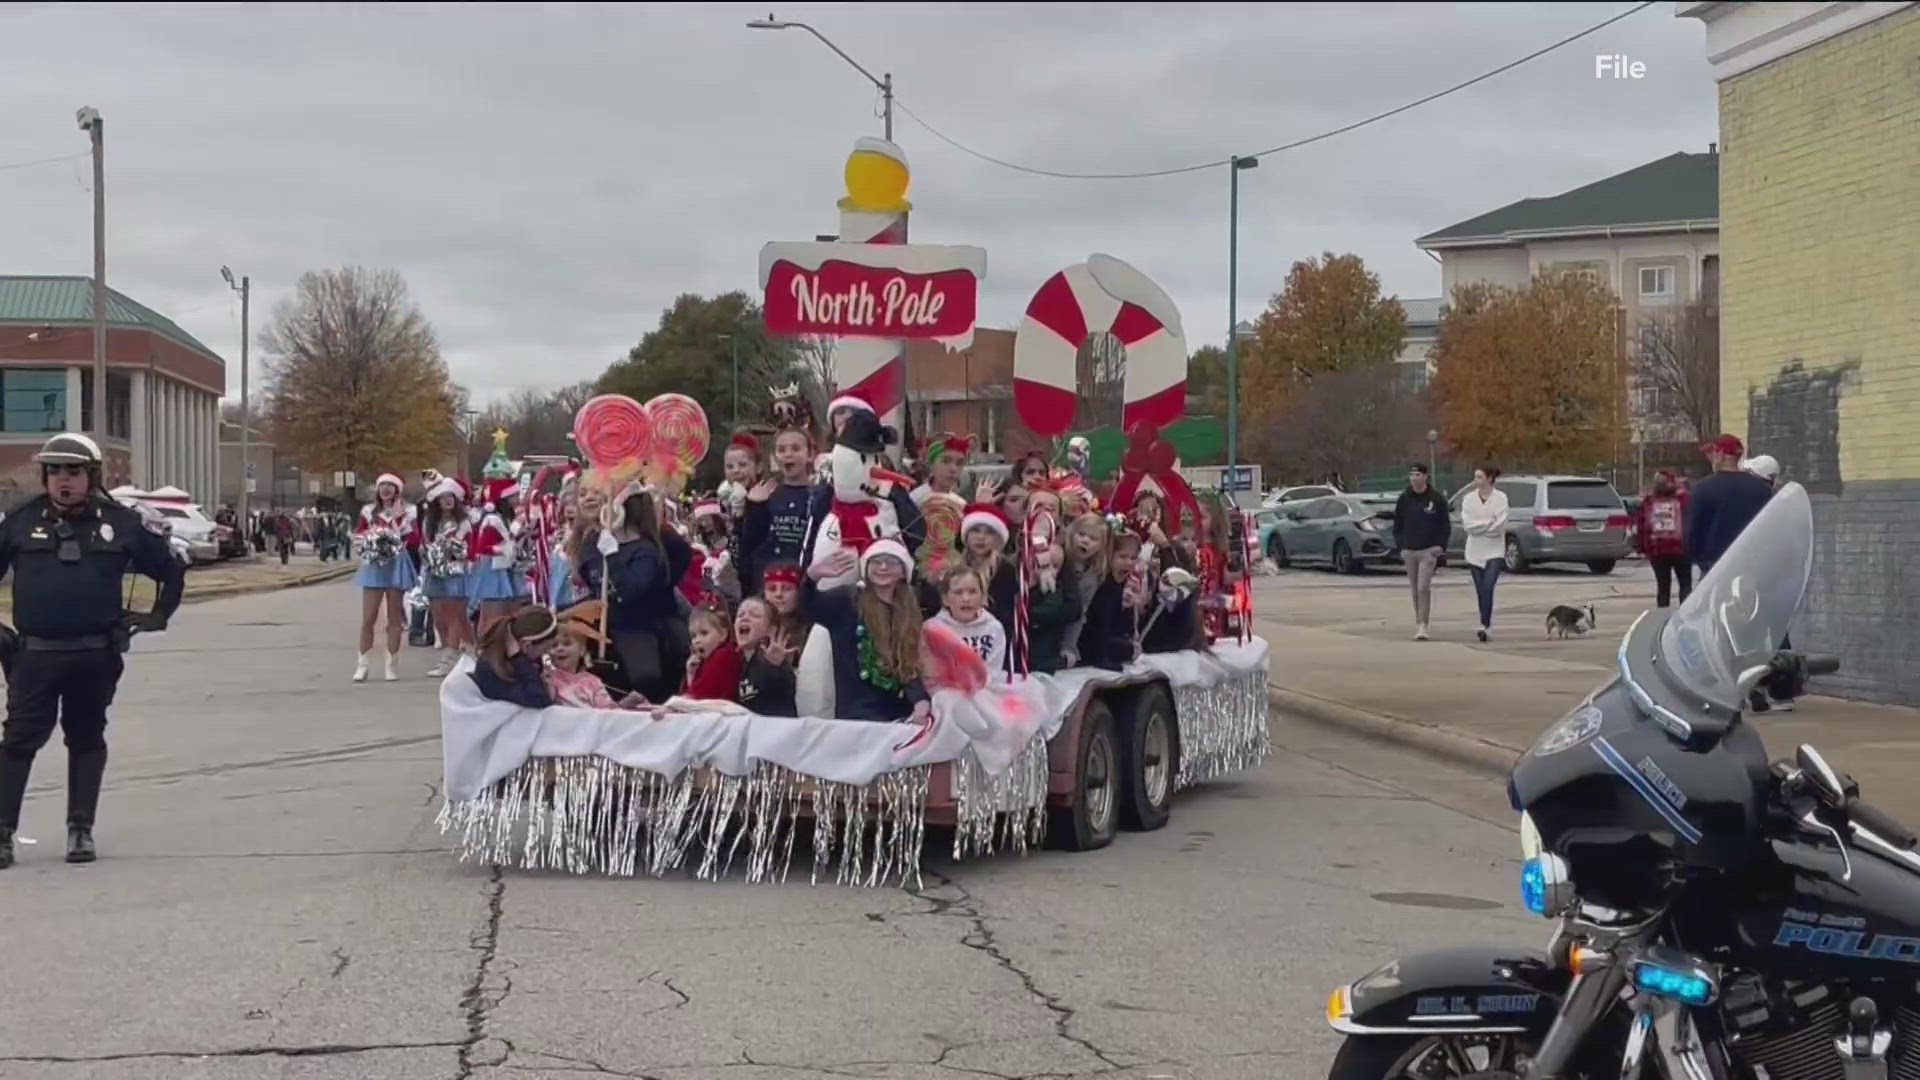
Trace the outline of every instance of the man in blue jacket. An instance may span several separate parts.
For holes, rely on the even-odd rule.
[[[1741,440],[1730,434],[1724,434],[1701,447],[1713,469],[1712,474],[1692,485],[1686,510],[1685,527],[1687,553],[1703,579],[1774,494],[1772,483],[1740,468],[1745,449]]]

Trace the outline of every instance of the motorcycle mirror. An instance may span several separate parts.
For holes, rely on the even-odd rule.
[[[1764,679],[1772,672],[1772,665],[1760,665],[1748,669],[1742,672],[1737,679],[1737,685],[1743,699],[1747,698],[1758,685]]]
[[[1842,807],[1847,800],[1844,782],[1818,751],[1810,745],[1801,743],[1796,752],[1796,763],[1807,780],[1816,786],[1823,797],[1833,805]]]

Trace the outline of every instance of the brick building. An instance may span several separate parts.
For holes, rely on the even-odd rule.
[[[972,345],[964,350],[951,350],[931,340],[911,340],[905,355],[906,394],[913,430],[921,439],[942,431],[974,435],[976,453],[995,453],[1011,459],[1033,449],[1046,449],[1044,441],[1032,434],[1019,420],[1013,406],[1013,330],[976,329]]]
[[[1722,161],[1720,166],[1722,414],[1726,426],[1781,462],[1785,477],[1803,483],[1814,497],[1816,548],[1813,583],[1801,619],[1805,646],[1842,653],[1844,671],[1822,685],[1872,700],[1920,703],[1920,581],[1910,571],[1913,534],[1920,525],[1920,447],[1911,425],[1920,401],[1920,321],[1912,294],[1920,268],[1920,89],[1914,60],[1920,53],[1920,7],[1912,3],[1740,3],[1681,3],[1678,15],[1702,20],[1719,90]]]
[[[106,481],[111,487],[128,482],[149,489],[173,484],[206,499],[216,488],[218,403],[226,388],[225,361],[175,323],[118,292],[109,290],[106,405]],[[92,397],[94,351],[92,281],[86,277],[0,276],[0,493],[36,490],[40,481],[31,457],[49,435],[64,430],[93,430]]]

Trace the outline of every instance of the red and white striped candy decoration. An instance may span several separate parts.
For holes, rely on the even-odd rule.
[[[1188,357],[1177,307],[1161,287],[1130,265],[1109,256],[1096,254],[1049,277],[1032,298],[1016,336],[1014,352],[1015,410],[1032,432],[1047,437],[1062,436],[1072,429],[1078,402],[1077,352],[1092,333],[1111,332],[1126,347],[1123,399],[1122,431],[1130,431],[1141,422],[1163,427],[1184,416]]]

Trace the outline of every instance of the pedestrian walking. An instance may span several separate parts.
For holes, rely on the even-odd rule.
[[[1679,487],[1673,472],[1662,470],[1655,474],[1652,488],[1643,498],[1639,507],[1635,543],[1656,577],[1656,608],[1668,608],[1673,600],[1673,586],[1678,585],[1678,601],[1684,604],[1692,590],[1692,566],[1688,557],[1684,525],[1688,500],[1687,492]]]
[[[1475,470],[1473,486],[1462,496],[1460,510],[1465,537],[1464,554],[1475,589],[1480,622],[1476,637],[1482,643],[1490,641],[1495,589],[1504,567],[1505,538],[1509,523],[1509,502],[1507,496],[1494,485],[1501,471],[1493,465],[1483,465]]]
[[[1686,508],[1685,531],[1687,556],[1704,577],[1772,497],[1773,488],[1770,482],[1740,468],[1745,448],[1740,439],[1730,434],[1723,434],[1701,448],[1713,470],[1711,474],[1692,485]]]
[[[0,628],[0,662],[8,681],[6,720],[0,736],[0,870],[13,864],[15,836],[33,761],[58,724],[68,752],[68,863],[89,863],[97,858],[93,830],[107,759],[105,727],[132,633],[163,631],[182,598],[185,567],[172,556],[166,536],[148,527],[139,514],[108,497],[102,482],[102,456],[97,443],[82,434],[64,433],[48,439],[36,456],[44,492],[0,519],[0,575],[11,569],[15,629]],[[142,616],[124,610],[122,583],[130,568],[159,584],[152,610]]]
[[[1416,462],[1410,467],[1408,488],[1399,496],[1394,509],[1394,538],[1406,568],[1412,592],[1416,625],[1415,640],[1428,640],[1431,610],[1431,591],[1433,576],[1448,544],[1451,528],[1447,503],[1431,486],[1428,467]]]

